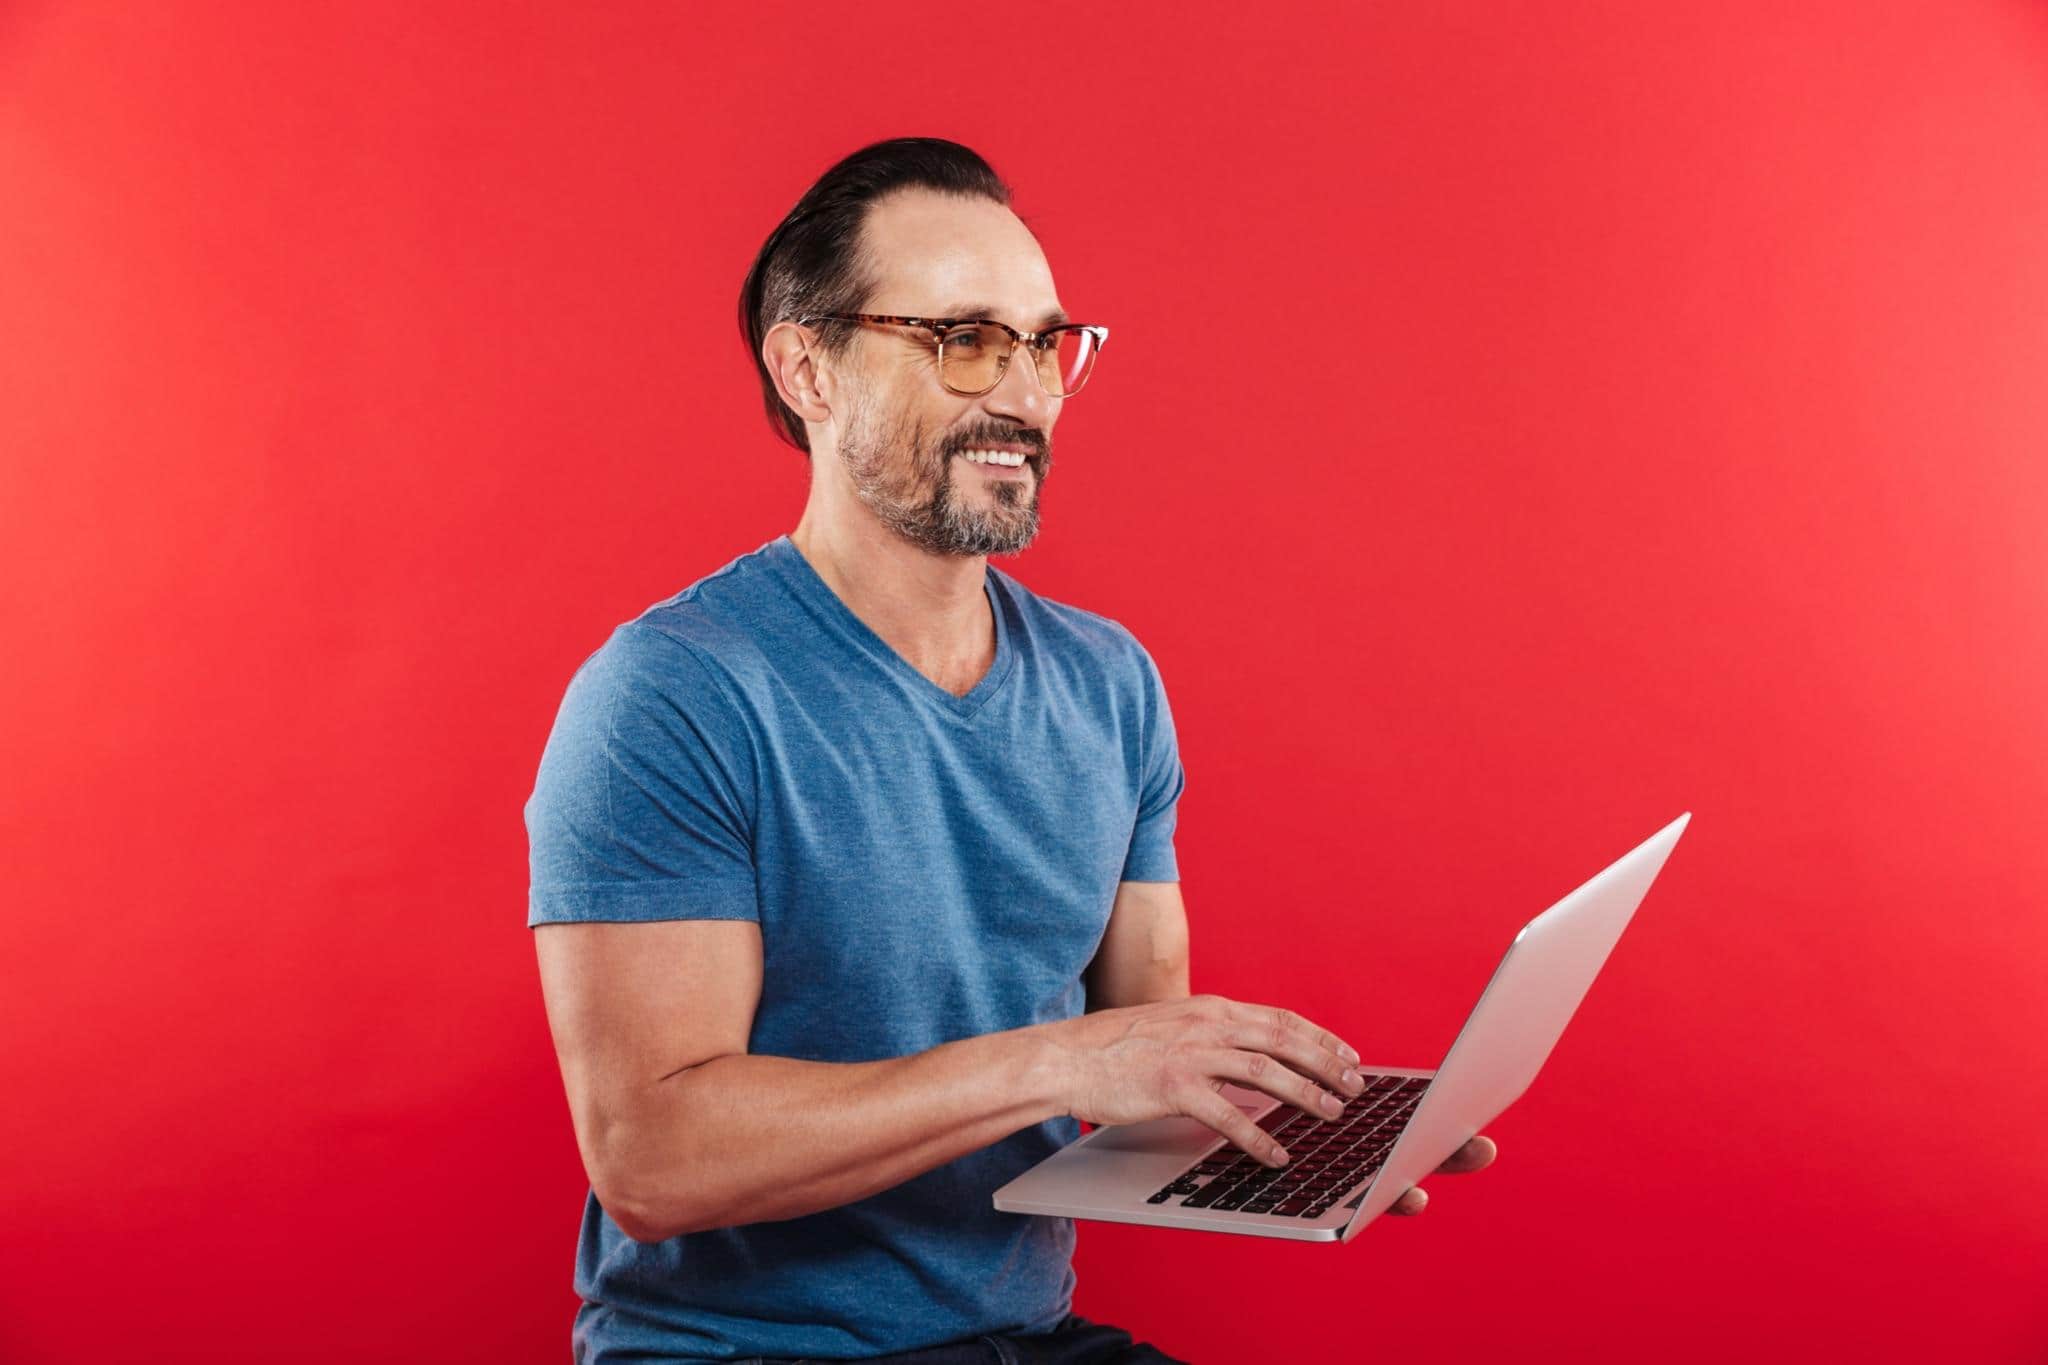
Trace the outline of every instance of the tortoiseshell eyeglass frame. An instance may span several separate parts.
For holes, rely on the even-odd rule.
[[[1032,332],[1021,332],[995,319],[936,319],[908,316],[861,313],[834,313],[802,316],[795,320],[800,327],[827,320],[875,323],[919,327],[931,331],[941,385],[950,392],[963,396],[977,396],[991,391],[1000,383],[1018,346],[1066,331],[1084,332],[1092,335],[1094,350],[1098,355],[1106,343],[1109,329],[1103,325],[1062,323]],[[948,330],[964,326],[995,326],[1012,338],[1010,349],[1000,358],[993,381],[984,388],[971,390],[961,389],[946,381],[943,340]],[[1051,396],[1069,398],[1082,391],[1093,372],[1095,362],[1092,357],[1081,384],[1065,393]]]

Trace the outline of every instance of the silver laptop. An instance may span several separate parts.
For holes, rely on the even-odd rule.
[[[1290,1153],[1286,1167],[1267,1168],[1196,1120],[1178,1117],[1094,1129],[995,1191],[997,1210],[1312,1241],[1348,1241],[1523,1094],[1545,1061],[1690,819],[1686,812],[1524,926],[1517,934],[1440,1066],[1431,1069],[1359,1065],[1367,1086],[1335,1120],[1309,1115],[1262,1092],[1226,1084],[1223,1091]]]

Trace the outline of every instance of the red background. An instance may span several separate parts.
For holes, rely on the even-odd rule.
[[[764,235],[819,171],[868,140],[915,132],[966,140],[1012,181],[1073,313],[1115,329],[1095,387],[1065,414],[1041,541],[1006,565],[1037,590],[1127,622],[1161,662],[1189,771],[1180,842],[1199,988],[1295,1006],[1390,1063],[1435,1063],[1515,927],[1684,809],[1695,821],[1536,1088],[1496,1125],[1500,1162],[1338,1250],[1084,1224],[1078,1307],[1200,1359],[2039,1360],[2048,1356],[2044,917],[2048,648],[2048,7],[2018,3],[1254,6],[485,6],[27,5],[0,10],[0,518],[7,656],[0,722],[0,1359],[38,1363],[112,1352],[167,1361],[564,1360],[580,1173],[524,925],[524,798],[568,675],[615,623],[796,523],[807,471],[768,431],[732,315],[739,282]]]

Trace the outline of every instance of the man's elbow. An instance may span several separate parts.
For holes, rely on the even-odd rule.
[[[709,1191],[699,1173],[710,1165],[691,1154],[671,1151],[658,1163],[650,1163],[646,1154],[674,1147],[674,1138],[636,1130],[631,1124],[615,1121],[594,1126],[599,1141],[586,1154],[586,1166],[593,1194],[606,1215],[627,1236],[637,1242],[651,1244],[720,1225],[704,1200]]]
[[[630,1239],[647,1245],[748,1220],[731,1216],[726,1195],[711,1173],[731,1169],[715,1149],[691,1140],[703,1127],[692,1115],[691,1093],[677,1084],[680,1071],[659,1081],[649,1093],[588,1105],[578,1112],[579,1141],[593,1193],[606,1215]]]
[[[631,1240],[645,1244],[659,1243],[687,1233],[702,1231],[723,1225],[716,1217],[682,1199],[652,1193],[612,1173],[592,1181],[592,1191],[607,1217]]]
[[[607,1202],[600,1196],[600,1202],[606,1214],[621,1232],[636,1243],[651,1245],[666,1241],[689,1229],[672,1228],[669,1223],[651,1218],[642,1212],[616,1202]]]

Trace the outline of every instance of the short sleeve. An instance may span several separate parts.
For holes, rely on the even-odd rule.
[[[580,666],[565,692],[524,811],[529,840],[530,877],[528,927],[556,922],[700,919],[759,920],[750,807],[755,791],[751,741],[741,712],[717,677],[691,646],[643,625],[628,622]]]
[[[1179,881],[1179,874],[1173,836],[1184,779],[1173,720],[1161,677],[1150,655],[1140,646],[1137,651],[1143,682],[1140,726],[1139,803],[1132,836],[1120,881]]]

